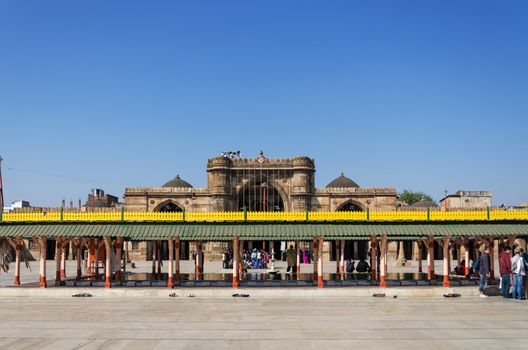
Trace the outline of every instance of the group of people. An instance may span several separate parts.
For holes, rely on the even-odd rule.
[[[244,250],[241,257],[241,261],[244,269],[267,269],[270,261],[271,257],[270,253],[263,249],[254,248],[252,251]],[[223,268],[228,269],[232,267],[233,255],[232,249],[227,249],[222,255]]]
[[[522,248],[518,247],[514,250],[514,256],[511,255],[512,249],[507,245],[499,255],[499,266],[501,278],[500,286],[502,291],[503,298],[510,298],[510,288],[513,282],[511,297],[520,301],[523,294],[523,285],[526,292],[526,283],[525,276],[528,269],[528,254]],[[480,297],[484,298],[487,297],[484,293],[490,274],[490,248],[486,246],[483,252],[473,265],[472,269],[480,274],[480,286],[479,284]]]
[[[509,298],[510,296],[509,292],[512,280],[513,281],[512,298],[520,300],[522,299],[523,291],[523,286],[526,291],[526,282],[525,277],[528,270],[528,255],[522,248],[518,247],[515,249],[513,257],[511,255],[511,247],[506,246],[503,251],[499,256],[499,264],[501,279],[502,296],[505,298]]]

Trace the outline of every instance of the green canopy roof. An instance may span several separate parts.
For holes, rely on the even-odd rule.
[[[333,224],[323,223],[257,224],[188,223],[141,223],[90,224],[70,223],[42,224],[0,224],[0,237],[17,237],[28,238],[42,236],[50,238],[59,237],[124,237],[128,239],[142,241],[162,239],[179,236],[183,240],[227,241],[238,235],[242,240],[310,240],[316,236],[322,236],[326,239],[336,239],[357,240],[368,239],[372,234],[379,235],[386,234],[390,240],[413,240],[431,235],[437,237],[448,235],[455,236],[491,236],[495,237],[512,235],[517,236],[528,236],[528,223],[495,223],[465,223],[413,224],[407,223],[393,224],[337,223]]]

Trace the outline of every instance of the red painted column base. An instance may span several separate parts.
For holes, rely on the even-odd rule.
[[[469,277],[470,275],[469,267],[467,266],[465,266],[465,270],[464,271],[465,277]]]
[[[446,275],[444,275],[443,280],[443,287],[449,288],[450,286],[449,277]]]
[[[65,270],[62,270],[61,268],[60,273],[60,278],[61,280],[65,279],[66,275],[65,274]]]
[[[110,276],[106,276],[105,281],[105,288],[111,288],[111,278]]]
[[[232,281],[232,288],[238,288],[238,276],[233,276]]]
[[[169,276],[168,279],[167,287],[169,288],[173,288],[173,277],[171,276]]]
[[[79,279],[82,277],[82,273],[81,269],[77,269],[76,278]]]
[[[46,279],[44,276],[39,276],[39,287],[42,288],[47,288],[47,284]]]
[[[20,285],[20,276],[14,276],[14,280],[13,284],[16,285]]]
[[[323,288],[324,286],[323,276],[317,276],[318,286],[318,288]]]
[[[387,287],[386,282],[386,276],[380,276],[380,286],[381,288],[385,288]]]
[[[301,265],[297,265],[296,269],[296,273],[299,274],[300,274],[300,269],[301,271],[300,266]]]

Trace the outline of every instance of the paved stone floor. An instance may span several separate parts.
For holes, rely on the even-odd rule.
[[[527,345],[528,304],[495,297],[484,299],[474,297],[460,298],[331,298],[327,297],[295,298],[193,298],[185,297],[160,299],[140,298],[0,298],[1,311],[0,324],[0,349],[253,349],[451,349],[523,349]]]

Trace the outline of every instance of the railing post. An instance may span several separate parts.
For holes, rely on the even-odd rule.
[[[3,218],[3,210],[0,210],[0,224],[2,222]]]
[[[244,222],[248,221],[247,220],[247,209],[244,205]]]
[[[427,207],[427,221],[430,221],[430,209],[431,208]]]
[[[366,215],[366,220],[369,221],[370,221],[370,214],[369,209],[367,206]]]
[[[60,220],[62,223],[63,219],[63,209],[64,211],[63,207],[61,207],[60,214]]]
[[[124,214],[125,212],[124,205],[121,209],[121,220],[122,222],[126,221],[124,219]]]
[[[490,218],[490,209],[488,205],[487,210],[487,219],[489,222]]]
[[[182,214],[182,219],[184,223],[186,219],[185,215],[186,217],[186,211],[187,210],[183,209]]]
[[[306,209],[305,214],[305,221],[308,222],[309,220],[309,213],[308,209]]]

